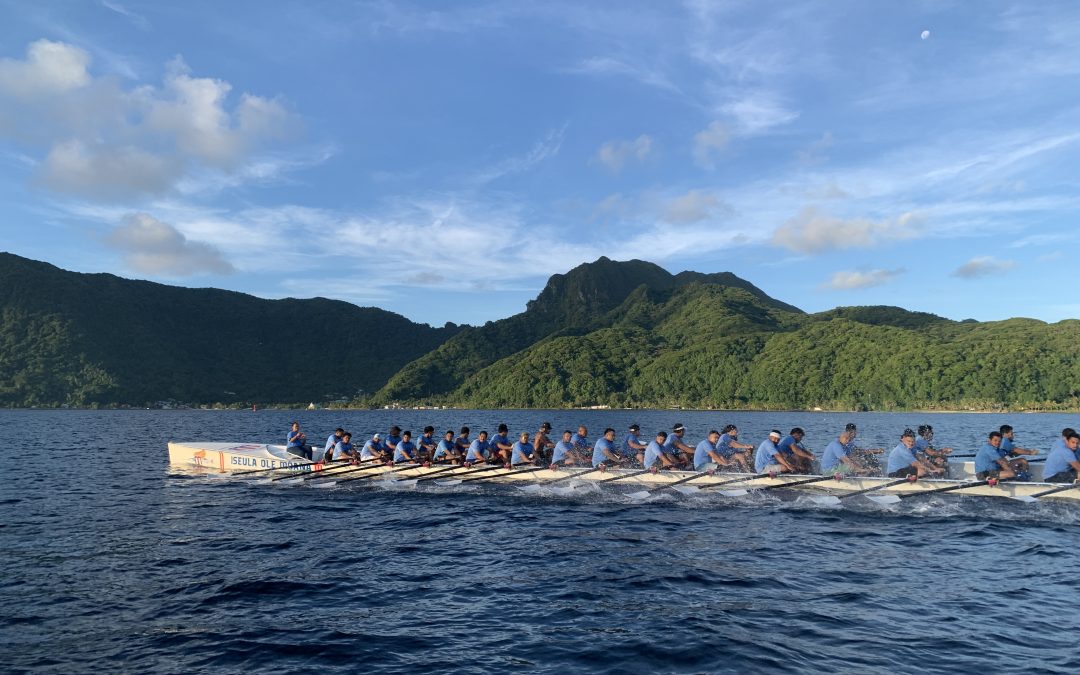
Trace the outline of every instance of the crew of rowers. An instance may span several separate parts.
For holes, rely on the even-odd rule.
[[[411,432],[394,425],[385,436],[377,432],[357,450],[350,433],[339,428],[327,438],[321,457],[324,461],[392,461],[396,463],[479,464],[633,467],[710,472],[726,470],[760,474],[806,474],[815,473],[860,476],[882,474],[874,456],[884,450],[856,448],[857,425],[850,423],[824,450],[820,460],[803,445],[804,431],[796,426],[786,435],[775,429],[756,447],[739,441],[739,428],[729,423],[722,431],[712,430],[695,447],[685,442],[686,426],[677,423],[670,434],[660,430],[651,441],[643,442],[638,424],[632,424],[621,443],[616,442],[616,431],[608,427],[595,443],[589,440],[586,426],[579,426],[576,433],[566,430],[559,441],[550,440],[551,425],[545,421],[534,435],[523,432],[512,442],[507,424],[500,424],[494,437],[483,430],[472,440],[470,427],[447,431],[437,440],[433,426],[427,426],[415,441]],[[896,447],[888,454],[885,475],[896,478],[945,477],[952,448],[938,448],[933,445],[934,433],[931,425],[921,425],[916,432],[905,428]],[[1008,424],[988,435],[988,441],[975,456],[976,478],[1030,480],[1028,461],[1017,455],[1034,455],[1039,451],[1015,446],[1015,430]],[[1066,427],[1048,455],[1044,470],[1045,482],[1075,482],[1080,471],[1080,434]],[[312,452],[296,421],[287,435],[287,450],[312,460]]]

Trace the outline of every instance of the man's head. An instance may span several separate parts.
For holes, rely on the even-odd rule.
[[[909,449],[913,447],[915,442],[915,433],[909,428],[904,430],[900,438],[901,442]]]
[[[616,433],[613,428],[606,428],[604,432],[604,437],[610,441],[613,441]]]
[[[991,445],[995,447],[999,447],[1001,443],[1002,438],[1002,434],[998,431],[992,431],[988,436],[988,441]]]

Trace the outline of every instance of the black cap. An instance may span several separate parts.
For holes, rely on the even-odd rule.
[[[847,423],[845,427],[846,432],[847,431],[856,431],[857,429],[856,425],[853,423]]]
[[[676,432],[680,431],[685,430],[684,424],[678,423],[673,426],[673,431]]]
[[[640,427],[636,424],[633,424],[628,428],[632,431],[640,431]]]

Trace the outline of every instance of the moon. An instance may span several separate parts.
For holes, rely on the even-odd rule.
[[[923,40],[927,40],[930,36],[930,31],[928,30],[923,30],[920,35],[921,39]]]

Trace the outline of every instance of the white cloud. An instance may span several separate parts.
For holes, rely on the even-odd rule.
[[[832,132],[827,132],[819,139],[796,152],[796,160],[800,165],[807,166],[811,166],[821,164],[828,160],[827,151],[831,148],[834,143]]]
[[[735,127],[739,132],[748,135],[761,134],[775,127],[791,123],[799,117],[799,113],[784,105],[774,93],[763,91],[748,93],[737,99],[724,104],[720,107],[722,112],[733,118]]]
[[[844,290],[863,289],[882,285],[905,272],[903,268],[891,269],[877,269],[862,271],[836,271],[827,282],[822,287],[834,290]]]
[[[9,59],[0,59],[0,94],[7,94],[17,99],[30,99],[48,96],[87,86],[91,80],[87,67],[90,61],[89,55],[83,50],[68,44],[39,39],[28,46],[25,60]]]
[[[819,212],[816,207],[803,207],[798,215],[788,220],[772,234],[772,243],[800,253],[819,253],[827,250],[872,247],[884,241],[911,238],[917,235],[916,225],[919,218],[911,212],[905,213],[896,218],[876,221],[865,218],[842,219]]]
[[[80,140],[70,140],[55,144],[45,159],[42,181],[48,188],[61,192],[92,198],[121,198],[143,194],[151,194],[165,192],[181,173],[182,166],[177,161],[151,154],[136,147],[98,145],[89,147]]]
[[[679,224],[694,223],[709,219],[718,213],[728,214],[732,211],[731,207],[723,202],[714,195],[703,190],[692,190],[673,199],[668,203],[662,218],[668,223]]]
[[[614,140],[606,142],[597,151],[596,160],[608,167],[612,171],[617,172],[621,170],[629,160],[634,159],[642,162],[651,154],[653,141],[650,136],[643,134],[632,141],[620,140]]]
[[[1002,274],[1012,269],[1015,265],[1014,261],[1010,260],[999,260],[991,256],[981,256],[973,258],[953,271],[952,275],[960,278],[971,279]]]
[[[145,31],[149,30],[151,26],[148,20],[143,16],[132,11],[114,0],[100,0],[100,4],[107,9],[122,16],[138,28]]]
[[[134,270],[144,274],[178,277],[202,274],[230,274],[235,270],[230,263],[224,259],[220,252],[208,244],[189,240],[174,227],[145,213],[129,214],[105,239],[108,245],[122,252],[126,263]]]
[[[714,157],[722,152],[726,147],[730,139],[730,133],[724,124],[719,121],[714,121],[705,129],[695,134],[693,141],[693,154],[696,164],[703,168],[710,169],[714,167]]]
[[[562,127],[550,130],[540,139],[533,146],[525,155],[508,158],[477,173],[474,177],[474,182],[481,184],[489,183],[508,175],[523,173],[551,157],[556,156],[561,148],[565,135],[567,126],[565,123]]]
[[[609,76],[621,76],[628,77],[650,86],[677,94],[682,94],[680,88],[660,69],[654,66],[632,63],[625,59],[608,56],[587,58],[576,66],[563,71],[575,74]]]

